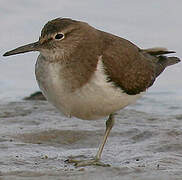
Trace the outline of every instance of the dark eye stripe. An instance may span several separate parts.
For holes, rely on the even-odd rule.
[[[42,41],[40,37],[39,39],[40,43],[42,44],[46,44],[47,43],[53,39],[51,36],[50,38],[46,39],[42,39]]]

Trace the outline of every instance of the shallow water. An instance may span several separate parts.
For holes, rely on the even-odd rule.
[[[181,153],[182,149],[181,144],[182,94],[181,71],[182,63],[169,67],[157,80],[153,86],[136,104],[128,107],[117,115],[117,125],[114,127],[103,155],[103,161],[112,164],[112,168],[91,167],[82,169],[75,169],[74,167],[63,162],[68,156],[72,155],[76,156],[81,154],[85,156],[93,156],[99,143],[105,128],[104,121],[84,121],[76,119],[68,119],[59,115],[57,111],[45,102],[30,102],[20,101],[23,97],[28,95],[38,89],[35,78],[34,71],[34,66],[38,53],[28,53],[28,54],[9,57],[7,58],[1,57],[0,66],[0,120],[1,124],[0,129],[0,175],[7,179],[62,179],[95,179],[99,177],[103,179],[126,179],[154,179],[158,180],[163,179],[181,179],[182,175],[181,171],[182,163]],[[130,40],[134,43],[143,48],[147,48],[159,46],[166,47],[177,52],[176,56],[182,57],[181,45],[182,13],[181,9],[182,5],[182,1],[176,0],[133,1],[115,0],[111,2],[102,0],[98,1],[68,0],[39,1],[33,0],[29,1],[17,0],[0,0],[1,29],[0,38],[0,52],[1,55],[6,51],[29,42],[36,41],[44,24],[49,20],[58,17],[69,17],[80,20],[86,21],[97,28],[110,32]]]

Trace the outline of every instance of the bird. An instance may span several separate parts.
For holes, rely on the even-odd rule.
[[[99,30],[85,22],[80,21],[67,18],[56,18],[46,23],[41,31],[41,34],[38,41],[22,46],[7,52],[2,56],[7,56],[34,51],[38,51],[39,55],[36,62],[35,69],[36,79],[40,88],[47,100],[51,103],[61,112],[68,117],[74,117],[85,120],[95,120],[107,117],[105,133],[96,155],[93,159],[75,160],[77,159],[67,159],[71,163],[75,163],[76,166],[83,166],[96,165],[105,166],[109,165],[101,162],[101,156],[104,146],[115,121],[115,114],[120,110],[131,104],[135,103],[146,92],[148,88],[152,86],[157,77],[163,72],[166,67],[180,62],[179,57],[170,57],[166,55],[174,52],[162,47],[157,47],[146,49],[141,48],[129,41],[113,34]]]

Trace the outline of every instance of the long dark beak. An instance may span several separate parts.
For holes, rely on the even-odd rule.
[[[40,47],[40,44],[38,40],[37,42],[36,42],[22,46],[15,49],[7,52],[4,54],[2,55],[5,56],[16,55],[17,54],[24,53],[32,51],[39,51]]]

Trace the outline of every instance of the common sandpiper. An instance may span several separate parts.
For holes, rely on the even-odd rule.
[[[98,165],[106,166],[100,160],[103,149],[108,136],[114,124],[114,116],[116,112],[133,103],[142,96],[142,95],[154,82],[159,75],[163,72],[166,67],[180,62],[179,58],[175,57],[168,57],[164,55],[175,51],[169,51],[165,48],[161,48],[141,49],[129,41],[120,37],[114,35],[97,29],[84,22],[74,20],[67,18],[58,18],[48,22],[43,28],[39,40],[33,43],[19,47],[6,53],[2,56],[8,56],[33,51],[40,51],[35,68],[36,79],[41,90],[49,102],[51,103],[59,110],[69,117],[73,116],[85,120],[93,120],[108,116],[104,138],[94,159],[78,161],[70,158],[69,162],[75,162],[77,166]]]

